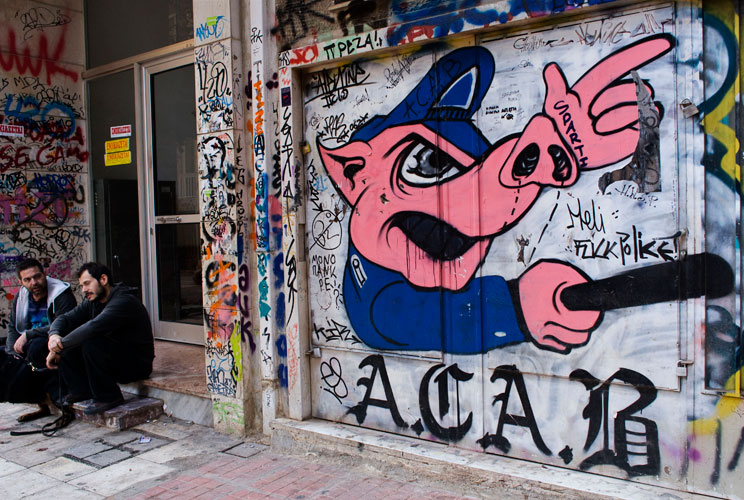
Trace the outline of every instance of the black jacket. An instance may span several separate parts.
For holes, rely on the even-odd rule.
[[[145,359],[154,359],[154,342],[148,312],[135,293],[135,289],[117,283],[111,290],[107,301],[103,303],[86,300],[72,310],[56,318],[49,330],[49,336],[56,334],[62,336],[63,354],[66,349],[81,345],[87,340],[102,335],[108,336],[111,340],[124,344],[138,352]]]

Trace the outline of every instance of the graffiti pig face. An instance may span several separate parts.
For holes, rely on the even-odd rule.
[[[394,126],[386,129],[368,141],[352,141],[334,150],[319,145],[321,159],[334,184],[351,206],[350,233],[352,242],[365,257],[382,266],[402,273],[410,283],[422,287],[442,287],[454,290],[461,288],[472,278],[487,252],[493,237],[511,227],[533,204],[544,185],[566,186],[576,181],[577,171],[551,121],[538,115],[530,124],[540,139],[513,138],[496,145],[478,159],[422,123]]]

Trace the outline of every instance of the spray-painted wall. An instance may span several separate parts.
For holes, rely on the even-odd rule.
[[[580,8],[610,3],[616,0],[504,0],[500,1],[476,0],[350,0],[277,0],[274,15],[274,25],[271,31],[282,50],[304,46],[320,41],[326,41],[345,36],[381,29],[394,46],[424,36],[430,38],[439,37],[472,29],[567,12]]]
[[[84,65],[84,52],[82,2],[72,1],[51,4],[31,1],[10,0],[0,10],[0,329],[6,329],[12,300],[20,285],[15,270],[16,263],[25,256],[35,257],[45,264],[48,275],[68,281],[72,281],[78,267],[89,259],[91,235],[88,193],[88,148],[85,118],[84,87],[81,75]]]
[[[246,245],[246,228],[250,228],[249,193],[249,170],[246,164],[245,111],[239,1],[194,2],[194,23],[197,141],[199,157],[201,236],[204,280],[204,311],[207,387],[212,399],[214,426],[223,432],[245,433],[246,426],[252,426],[253,405],[244,403],[250,400],[250,387],[246,390],[245,370],[251,368],[243,353],[255,351],[255,343],[251,329],[249,250]]]
[[[287,126],[289,150],[281,153],[289,188],[302,164],[304,205],[295,212],[296,189],[284,196],[285,227],[305,223],[306,253],[290,254],[307,265],[309,336],[321,355],[311,361],[312,415],[477,450],[673,487],[739,496],[742,440],[738,223],[740,216],[738,146],[738,11],[728,2],[706,2],[704,10],[687,3],[612,11],[596,8],[577,18],[555,17],[555,23],[537,30],[524,23],[519,32],[494,32],[422,46],[414,42],[563,11],[556,5],[513,11],[532,2],[458,3],[413,20],[389,5],[388,17],[362,27],[370,32],[340,37],[338,19],[309,23],[282,24],[278,1],[275,34],[292,47],[280,55],[281,131]],[[509,11],[499,18],[452,16],[452,10],[468,8],[470,12]],[[287,331],[304,317],[287,315]],[[375,49],[400,47],[380,56]]]

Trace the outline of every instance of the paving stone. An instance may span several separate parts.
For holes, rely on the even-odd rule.
[[[246,458],[252,456],[268,448],[267,446],[256,443],[242,443],[234,447],[223,451],[225,453],[239,457]]]
[[[144,460],[138,457],[134,457],[73,480],[67,483],[73,486],[105,496],[109,496],[128,489],[137,483],[161,477],[173,471],[171,467]]]
[[[37,493],[35,496],[40,499],[52,498],[54,500],[97,500],[103,498],[105,498],[100,495],[77,488],[68,484],[64,484],[64,483],[47,490],[43,490]]]
[[[30,446],[37,442],[48,439],[46,437],[40,434],[36,434],[16,436],[11,436],[6,432],[0,435],[0,453],[3,454],[9,450],[23,447]]]
[[[163,464],[177,459],[186,458],[214,451],[215,450],[204,446],[199,446],[194,443],[185,441],[178,441],[138,455],[141,458],[156,463]]]
[[[38,405],[24,404],[6,404],[0,415],[0,430],[5,430],[9,428],[12,428],[18,425],[17,419],[20,415],[31,412],[38,408]]]
[[[129,450],[135,453],[142,453],[170,443],[169,440],[153,437],[142,434],[138,434],[138,439],[123,445],[122,448]]]
[[[81,441],[90,442],[98,440],[102,440],[104,436],[111,434],[112,430],[107,428],[94,426],[76,419],[67,427],[57,432],[57,435]],[[116,431],[113,433],[117,433],[120,431]]]
[[[112,448],[112,446],[99,442],[86,442],[70,448],[64,451],[64,454],[75,458],[82,459]]]
[[[96,471],[96,468],[71,459],[66,457],[58,457],[58,458],[36,466],[31,469],[61,481],[68,481],[92,472]]]
[[[10,461],[0,458],[0,477],[2,477],[19,471],[24,469],[24,467],[20,465]]]
[[[191,435],[196,431],[200,431],[204,428],[198,425],[175,421],[171,417],[163,416],[158,419],[138,425],[132,429],[136,431],[142,431],[152,435],[156,435],[173,440],[183,439]]]
[[[242,443],[241,439],[229,436],[221,435],[210,429],[205,429],[200,433],[194,434],[187,439],[169,444],[148,452],[138,455],[142,458],[158,463],[165,463],[175,459],[191,457],[202,454],[208,454],[217,452],[234,447]]]
[[[131,457],[133,455],[130,451],[114,448],[87,457],[85,460],[95,465],[102,467],[106,467]]]
[[[0,498],[7,499],[18,499],[36,494],[41,491],[57,487],[63,484],[62,482],[29,469],[25,469],[6,476],[0,482]]]
[[[45,437],[44,440],[35,442],[28,446],[7,451],[3,453],[3,457],[16,463],[26,467],[32,467],[52,460],[62,455],[68,449],[76,445],[77,441],[72,439],[60,437]]]
[[[140,438],[141,434],[136,432],[130,431],[119,431],[117,432],[111,432],[105,435],[101,438],[104,443],[109,444],[113,446],[117,446],[134,441]]]

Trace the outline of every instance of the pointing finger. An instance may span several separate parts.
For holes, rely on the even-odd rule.
[[[591,99],[603,89],[630,72],[643,66],[658,58],[669,51],[674,45],[674,38],[668,34],[659,34],[627,46],[611,54],[585,73],[571,89],[583,99]]]
[[[564,99],[568,91],[568,85],[565,77],[562,71],[558,65],[554,63],[549,63],[544,70],[543,75],[546,87],[546,96],[545,100],[546,106],[550,103],[554,103],[562,99]]]

